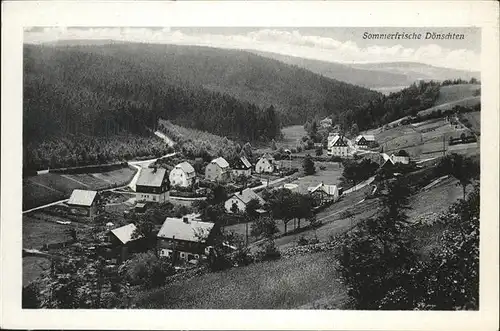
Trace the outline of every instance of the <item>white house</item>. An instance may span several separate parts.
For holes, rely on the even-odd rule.
[[[169,179],[171,186],[190,187],[195,183],[196,177],[195,169],[187,162],[182,162],[174,167],[171,171],[169,175]]]
[[[244,212],[248,203],[253,199],[257,200],[262,204],[266,203],[263,199],[252,190],[248,188],[235,193],[225,202],[225,209],[228,213],[232,213],[233,204],[237,206],[239,212]]]
[[[266,153],[259,159],[255,166],[255,171],[258,173],[272,173],[277,170],[278,170],[279,166],[278,164],[272,156],[268,153]]]
[[[390,158],[394,164],[398,163],[405,164],[409,164],[410,160],[410,157],[408,156],[397,156],[394,154],[393,153],[390,157]]]
[[[345,137],[341,135],[330,135],[328,138],[328,150],[327,154],[330,156],[335,156],[344,157],[348,156],[349,148]]]
[[[224,182],[229,180],[231,173],[229,164],[224,158],[220,157],[213,160],[206,166],[205,173],[205,179],[212,181]]]
[[[231,169],[233,177],[237,177],[241,175],[248,176],[252,175],[251,174],[251,168],[252,166],[248,159],[245,156],[239,157],[234,160],[231,166]]]

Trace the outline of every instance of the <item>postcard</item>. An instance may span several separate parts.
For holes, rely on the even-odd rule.
[[[492,330],[498,325],[498,29],[497,2],[469,2],[207,2],[5,2],[2,48],[2,327],[38,329],[283,329]]]

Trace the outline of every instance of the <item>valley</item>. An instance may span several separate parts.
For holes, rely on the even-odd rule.
[[[466,299],[443,303],[428,294],[430,290],[456,294],[471,284],[435,286],[433,275],[443,272],[453,274],[457,264],[440,262],[443,255],[475,254],[479,208],[481,113],[480,83],[474,73],[407,62],[345,65],[271,54],[211,47],[109,42],[77,43],[63,42],[24,46],[23,173],[22,237],[23,253],[23,304],[42,308],[243,309],[412,309],[426,305],[424,309],[461,309]],[[459,265],[473,273],[476,256]],[[470,234],[465,240],[458,235],[464,226]],[[420,293],[407,294],[419,287]]]

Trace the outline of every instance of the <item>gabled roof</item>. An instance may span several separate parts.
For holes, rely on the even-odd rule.
[[[155,171],[155,168],[144,168],[139,171],[141,171],[138,179],[136,185],[147,186],[160,187],[162,184],[165,176],[166,170],[167,169],[161,168],[157,168]]]
[[[243,156],[241,157],[240,158],[240,159],[244,165],[248,168],[251,168],[252,166],[248,159],[244,156]]]
[[[253,199],[257,199],[261,204],[265,202],[264,200],[251,189],[248,188],[241,191],[239,191],[235,193],[231,196],[231,198],[235,197],[242,201],[245,205],[250,201]]]
[[[190,163],[189,163],[185,161],[176,165],[175,168],[180,169],[189,177],[195,176],[195,170]]]
[[[136,226],[132,223],[112,230],[110,231],[124,244],[125,244],[131,241],[141,238],[143,236],[140,236],[137,238],[132,239],[132,235],[136,229]]]
[[[91,206],[97,194],[97,192],[96,191],[86,190],[75,189],[72,193],[70,198],[67,203],[67,204],[71,205],[86,206]]]
[[[339,135],[334,135],[336,136],[329,136],[328,139],[328,146],[347,146],[347,144],[343,137]]]
[[[210,162],[216,164],[220,167],[223,168],[227,168],[229,167],[229,163],[222,157],[219,157],[215,159]]]
[[[270,154],[268,153],[266,153],[260,157],[259,161],[262,160],[266,160],[270,162],[271,163],[275,162],[275,161],[274,157]]]
[[[167,217],[157,235],[158,237],[171,239],[175,237],[176,240],[181,240],[195,242],[203,242],[203,237],[207,237],[212,230],[215,224],[207,222],[203,222],[196,220],[188,215],[187,216],[188,220],[187,224],[182,218],[175,218]]]
[[[239,157],[234,160],[231,166],[232,166],[233,169],[242,170],[242,169],[244,170],[251,169],[251,164],[246,157],[242,156],[244,157]]]
[[[375,139],[374,135],[358,135],[355,140],[356,143],[360,141],[363,137],[366,141],[375,141]]]
[[[336,190],[338,192],[336,185],[326,185],[322,183],[321,183],[316,186],[308,188],[309,193],[313,193],[319,191],[323,192],[329,195],[335,195]]]

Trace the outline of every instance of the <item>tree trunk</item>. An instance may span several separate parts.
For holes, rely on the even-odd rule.
[[[463,199],[466,200],[466,185],[462,185],[463,191]]]

